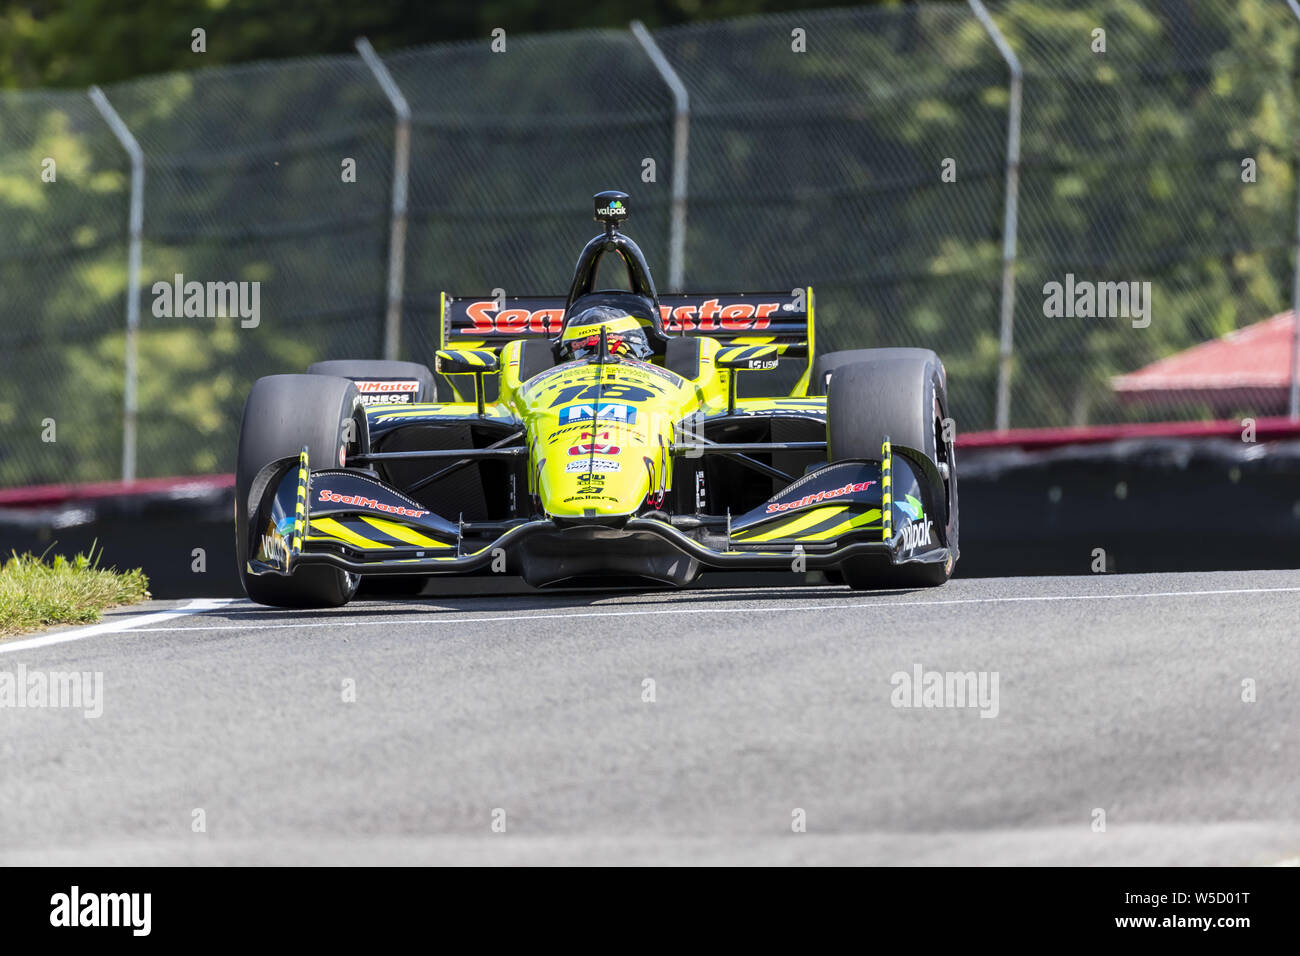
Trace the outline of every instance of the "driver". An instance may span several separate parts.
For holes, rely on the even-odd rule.
[[[601,326],[605,328],[608,354],[649,361],[653,352],[641,323],[634,317],[618,309],[608,306],[594,306],[574,314],[565,325],[559,346],[561,362],[574,361],[593,355],[599,350]]]

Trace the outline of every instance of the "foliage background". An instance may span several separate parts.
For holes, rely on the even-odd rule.
[[[600,3],[577,8],[539,2],[339,4],[73,0],[0,7],[0,100],[0,485],[111,477],[120,469],[128,165],[83,89],[100,82],[147,153],[140,440],[141,476],[215,472],[231,468],[243,397],[255,376],[298,369],[316,358],[378,355],[384,306],[393,141],[391,109],[350,46],[355,35],[370,35],[415,110],[403,339],[405,357],[428,361],[440,292],[560,293],[579,247],[591,232],[588,196],[598,188],[627,187],[636,202],[631,229],[666,281],[672,97],[624,27],[642,17],[692,92],[687,288],[728,291],[816,286],[820,349],[908,343],[938,348],[947,363],[959,429],[991,427],[996,367],[1008,70],[965,4],[887,5],[808,11],[800,3]],[[1021,426],[1209,415],[1208,408],[1133,409],[1114,402],[1110,376],[1288,308],[1295,238],[1296,52],[1300,23],[1276,0],[1007,0],[988,4],[1026,67],[1012,425]],[[1151,328],[1134,331],[1126,320],[1045,319],[1041,286],[1069,272],[1092,280],[1151,281],[1156,299]],[[180,272],[190,279],[262,281],[262,325],[152,316],[150,285]],[[193,27],[207,29],[207,53],[190,52]],[[507,53],[492,54],[488,34],[506,28]],[[357,183],[341,182],[341,158],[357,160]],[[807,31],[808,53],[791,53],[793,28]],[[1257,183],[1241,182],[1244,157],[1258,162]],[[41,182],[42,159],[56,159],[57,182]],[[940,181],[943,159],[956,159],[957,182]],[[1095,28],[1106,29],[1107,53],[1090,50]],[[656,182],[640,181],[644,158],[656,159]],[[56,422],[57,442],[41,441],[46,419]]]

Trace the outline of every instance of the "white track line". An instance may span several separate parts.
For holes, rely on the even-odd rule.
[[[524,614],[469,617],[397,618],[377,616],[354,620],[299,621],[269,624],[254,623],[242,624],[200,625],[181,628],[135,628],[136,631],[246,631],[270,629],[293,629],[385,625],[469,624],[558,619],[645,616],[675,614],[706,614],[833,611],[869,608],[917,607],[1022,602],[1077,601],[1208,596],[1284,592],[1293,593],[1300,592],[1298,587],[1290,587],[1158,592],[1122,594],[1027,596],[920,601],[882,601],[878,602],[730,608],[708,607],[665,608],[649,610],[604,611],[570,613]]]
[[[219,608],[230,604],[235,599],[196,599],[179,608],[118,618],[98,624],[75,629],[47,634],[31,638],[0,643],[0,654],[8,653],[71,642],[101,635],[139,629],[139,625],[147,623],[158,623],[176,618]],[[169,630],[157,628],[149,628],[146,630]]]

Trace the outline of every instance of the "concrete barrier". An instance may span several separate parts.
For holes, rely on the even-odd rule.
[[[1300,443],[1287,428],[1260,431],[1272,441],[1243,442],[1236,423],[1184,426],[1173,437],[1151,432],[1152,426],[1116,426],[1138,432],[1067,431],[1049,442],[1040,431],[967,436],[957,447],[962,526],[959,577],[1228,569],[1300,568]],[[233,475],[0,490],[0,553],[31,551],[71,554],[98,546],[107,565],[144,568],[156,598],[241,595],[234,564]],[[446,587],[457,592],[501,588],[475,578]]]

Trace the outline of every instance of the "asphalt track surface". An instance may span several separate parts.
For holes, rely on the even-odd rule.
[[[73,709],[0,708],[0,864],[400,863],[1286,864],[1300,859],[1300,571],[963,580],[929,592],[856,593],[833,587],[432,599],[357,603],[333,612],[287,612],[236,602],[200,612],[179,601],[116,612],[104,626],[0,643],[0,670],[102,672],[103,715],[94,720]],[[893,674],[923,670],[998,673],[997,717],[966,707],[897,707]],[[791,831],[796,808],[806,814],[806,833]],[[202,808],[207,832],[193,832],[194,810]],[[343,702],[344,680],[355,681],[355,702]],[[505,833],[491,830],[496,809],[504,810]],[[1245,679],[1254,680],[1256,700],[1242,701]],[[654,702],[643,701],[645,679],[654,680]]]

